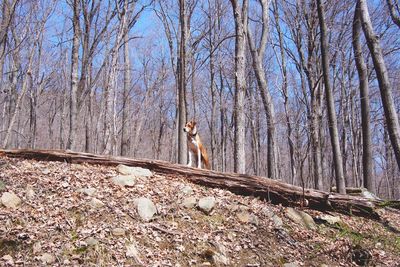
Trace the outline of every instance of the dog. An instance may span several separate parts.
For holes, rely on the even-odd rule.
[[[188,146],[189,150],[189,161],[188,166],[192,166],[192,158],[195,157],[197,164],[197,168],[201,168],[203,162],[203,167],[204,165],[206,169],[210,169],[209,159],[205,148],[202,143],[197,130],[196,123],[193,119],[191,121],[187,122],[184,128],[183,127],[183,131],[187,133]]]

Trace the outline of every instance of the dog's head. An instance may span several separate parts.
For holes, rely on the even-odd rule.
[[[189,135],[193,135],[192,136],[197,134],[197,130],[196,123],[193,119],[191,121],[187,122],[184,128],[183,127],[183,131],[188,133]]]

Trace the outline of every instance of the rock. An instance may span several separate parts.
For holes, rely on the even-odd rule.
[[[283,226],[283,222],[281,218],[277,215],[270,209],[266,207],[262,209],[262,213],[268,218],[272,221],[275,228],[279,228]]]
[[[199,209],[207,214],[209,214],[213,209],[215,205],[216,201],[214,197],[204,197],[199,200],[198,205]]]
[[[244,223],[248,223],[250,220],[250,214],[248,212],[244,211],[237,213],[236,215],[240,222]]]
[[[2,257],[2,261],[3,260],[5,261],[7,265],[14,265],[14,261],[11,255],[6,255]]]
[[[42,172],[42,174],[46,175],[50,174],[50,170],[47,168],[45,168]]]
[[[42,247],[40,242],[35,242],[33,245],[32,250],[33,248],[33,253],[36,254],[38,254],[40,251],[41,253]]]
[[[102,208],[105,204],[100,200],[96,198],[92,198],[92,200],[90,202],[90,206],[96,209]]]
[[[320,218],[321,220],[325,221],[330,224],[333,225],[336,223],[338,223],[342,222],[340,217],[336,216],[332,216],[327,214],[323,214]]]
[[[184,207],[189,209],[194,207],[195,206],[197,201],[196,202],[196,198],[192,197],[188,197],[184,199],[183,200],[181,205]]]
[[[99,242],[98,240],[92,237],[88,237],[85,241],[88,246],[96,246]]]
[[[250,220],[249,222],[254,225],[257,226],[259,225],[259,220],[257,216],[252,214],[251,213]]]
[[[62,182],[61,185],[63,188],[68,188],[69,187],[69,183],[67,182]]]
[[[154,215],[155,214],[157,213],[157,210],[155,206],[151,200],[147,198],[140,198],[136,200],[137,210],[138,213],[142,220],[146,222],[150,221]]]
[[[361,194],[360,195],[365,198],[366,198],[370,200],[380,200],[380,198],[376,196],[376,195],[369,191],[365,189],[361,192]]]
[[[135,245],[136,244],[131,243],[126,245],[126,257],[131,258],[132,258],[139,264],[143,264],[139,256],[139,253]]]
[[[6,187],[5,183],[1,180],[0,181],[0,192],[5,190],[6,188]]]
[[[25,193],[27,198],[29,199],[33,199],[35,196],[35,191],[33,190],[33,186],[31,185],[27,185],[26,188],[26,193]]]
[[[229,259],[224,255],[219,253],[216,253],[213,257],[214,262],[225,265],[229,265],[230,263]]]
[[[227,250],[225,246],[218,242],[214,242],[216,243],[214,244],[218,251],[214,254],[213,259],[215,263],[220,263],[216,265],[218,266],[222,264],[227,266],[231,264],[230,263],[229,258],[225,255],[227,255]]]
[[[287,263],[283,264],[283,267],[297,267],[299,266],[295,263]]]
[[[121,164],[117,166],[117,171],[122,174],[125,175],[133,175],[137,177],[146,177],[144,178],[150,177],[153,175],[151,171],[148,169],[143,168],[139,167],[131,167],[124,165]]]
[[[12,192],[4,192],[2,195],[1,200],[2,204],[7,207],[10,208],[16,209],[21,203],[21,199],[15,194]]]
[[[316,227],[316,225],[312,217],[308,214],[302,211],[298,211],[292,208],[287,208],[286,210],[286,214],[288,218],[289,218],[296,223],[300,224],[309,229],[315,229]]]
[[[96,193],[96,189],[91,187],[87,188],[81,188],[77,190],[77,192],[87,194],[85,195],[91,196],[95,194]]]
[[[192,194],[193,193],[193,189],[189,186],[184,186],[186,187],[182,188],[182,193],[186,195]]]
[[[124,230],[126,229],[120,228],[115,228],[112,230],[112,234],[115,236],[124,236],[126,231]]]
[[[41,259],[42,263],[47,264],[51,264],[55,262],[55,257],[52,255],[48,253],[45,253],[40,256],[40,261]]]
[[[136,177],[132,175],[124,175],[120,176],[116,176],[111,179],[112,182],[117,185],[122,186],[134,186],[136,181]]]
[[[275,228],[279,228],[283,226],[283,222],[281,218],[275,214],[273,215],[275,216],[271,217],[271,218],[273,222]]]

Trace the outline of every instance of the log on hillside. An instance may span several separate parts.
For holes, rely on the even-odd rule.
[[[0,154],[8,157],[15,158],[32,159],[46,161],[57,161],[73,163],[84,163],[116,166],[115,165],[121,164],[146,168],[158,173],[180,175],[193,183],[209,187],[214,187],[224,189],[240,195],[249,195],[262,198],[275,204],[281,204],[285,206],[298,206],[302,203],[303,199],[307,200],[309,208],[322,211],[333,211],[345,214],[350,214],[380,220],[379,214],[375,211],[383,202],[379,200],[371,200],[360,197],[330,193],[309,189],[304,190],[300,187],[287,184],[280,181],[270,179],[263,177],[242,174],[230,173],[225,173],[189,167],[168,162],[156,160],[134,159],[123,157],[113,157],[109,156],[58,150],[31,150],[24,149],[20,150],[0,150]]]

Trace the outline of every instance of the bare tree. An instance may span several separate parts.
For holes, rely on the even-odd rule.
[[[270,0],[259,0],[262,11],[262,33],[259,46],[257,48],[250,27],[247,28],[247,37],[252,57],[253,67],[257,82],[258,87],[265,111],[267,122],[267,161],[268,167],[267,176],[271,178],[278,178],[277,163],[277,155],[275,129],[275,114],[273,102],[269,91],[265,71],[263,66],[263,62],[269,31],[269,10]]]
[[[359,85],[361,108],[361,117],[363,148],[362,165],[363,163],[363,180],[364,186],[371,192],[375,192],[375,187],[373,181],[372,158],[372,147],[370,125],[370,112],[369,95],[368,76],[367,67],[363,57],[361,44],[360,37],[361,26],[360,15],[360,2],[357,2],[355,12],[353,23],[353,40],[354,56],[358,73],[359,79]]]
[[[179,55],[177,64],[178,72],[178,136],[178,162],[181,164],[186,164],[187,146],[186,136],[183,131],[183,128],[186,122],[186,58],[187,32],[187,22],[186,5],[185,0],[179,0],[179,11],[180,33],[180,38]]]
[[[67,149],[77,150],[77,126],[78,100],[77,96],[78,86],[79,50],[80,32],[80,17],[79,19],[80,11],[80,0],[73,0],[72,4],[73,14],[72,22],[73,24],[73,38],[71,56],[71,79],[70,102],[70,112],[69,123],[70,121],[69,135],[67,145]]]
[[[392,94],[392,86],[389,80],[388,72],[386,66],[383,56],[382,50],[379,43],[379,39],[374,32],[368,10],[367,2],[364,0],[358,0],[361,23],[368,47],[370,51],[380,90],[382,102],[390,140],[394,151],[398,167],[400,170],[400,128],[398,115],[395,106]]]
[[[343,171],[343,165],[338,133],[337,124],[334,101],[329,79],[329,53],[327,41],[327,27],[325,21],[323,6],[321,0],[317,0],[317,5],[319,20],[320,27],[321,49],[321,53],[323,73],[325,89],[325,95],[327,104],[329,127],[331,142],[333,153],[333,157],[335,173],[337,189],[338,192],[344,194],[346,193],[345,182]]]
[[[230,0],[232,5],[235,23],[235,31],[236,35],[235,40],[235,93],[234,116],[235,120],[234,143],[234,172],[241,173],[246,173],[245,141],[245,114],[244,110],[245,100],[246,84],[245,69],[246,65],[245,54],[247,30],[247,24],[248,0],[243,0],[242,5],[239,4],[238,0]]]

